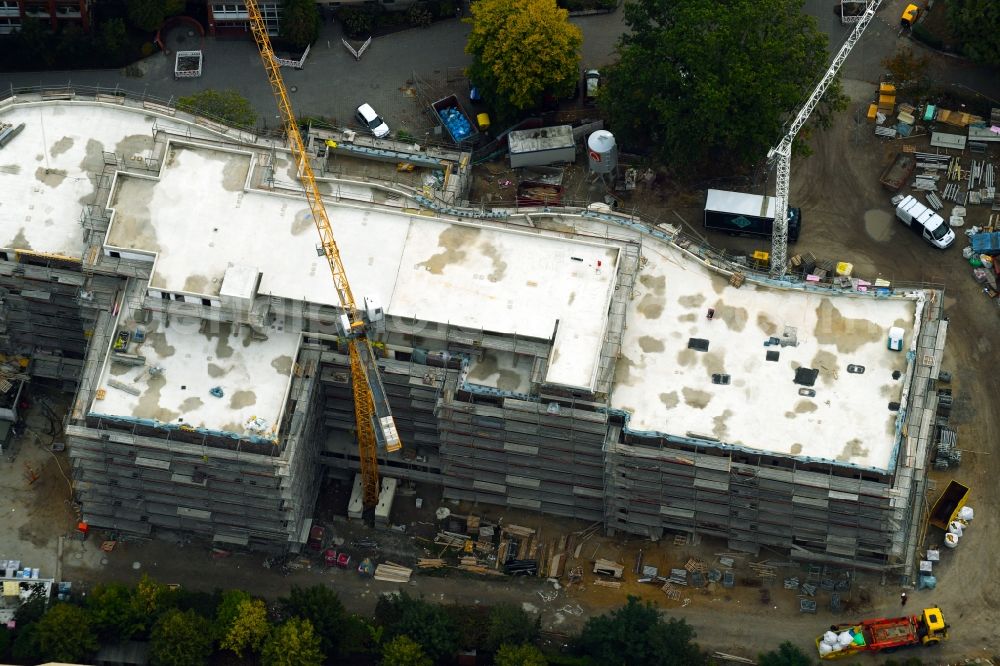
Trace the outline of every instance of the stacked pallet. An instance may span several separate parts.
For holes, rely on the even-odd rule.
[[[408,583],[412,574],[412,569],[394,563],[388,562],[377,565],[373,578],[376,580],[387,582],[402,583]]]

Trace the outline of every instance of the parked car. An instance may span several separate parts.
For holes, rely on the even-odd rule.
[[[311,527],[309,537],[307,543],[307,547],[311,550],[318,552],[322,550],[325,534],[325,529],[321,526],[315,525]]]
[[[390,133],[390,129],[383,119],[375,112],[371,105],[364,103],[357,108],[356,115],[356,119],[377,138],[382,138],[386,136]]]
[[[585,101],[592,104],[596,102],[597,97],[600,86],[600,80],[601,76],[599,70],[595,69],[590,69],[585,72],[584,78],[585,86]]]

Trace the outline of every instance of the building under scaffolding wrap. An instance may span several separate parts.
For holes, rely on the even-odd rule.
[[[939,289],[842,281],[838,285],[774,281],[727,262],[666,228],[596,209],[473,210],[460,207],[470,156],[442,150],[413,157],[429,178],[412,185],[373,165],[400,162],[413,145],[371,145],[371,139],[335,137],[339,152],[370,164],[353,180],[342,155],[332,176],[326,135],[312,134],[310,144],[351,284],[384,308],[386,317],[372,334],[404,450],[379,456],[382,476],[440,485],[446,498],[514,507],[603,523],[607,530],[659,539],[671,531],[717,536],[740,551],[779,549],[797,559],[903,572],[912,568],[937,400],[936,384],[947,328]],[[289,155],[282,146],[139,99],[50,91],[0,101],[0,121],[26,127],[0,158],[6,200],[0,212],[0,283],[4,323],[0,352],[29,360],[34,378],[58,378],[74,395],[66,430],[77,497],[91,525],[142,534],[202,534],[220,544],[280,552],[299,549],[305,540],[323,473],[350,482],[358,469],[347,351],[337,329],[337,301]],[[905,331],[903,351],[886,348],[891,326]]]

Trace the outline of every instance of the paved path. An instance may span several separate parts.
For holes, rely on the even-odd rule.
[[[385,117],[393,129],[404,127],[415,133],[434,125],[421,96],[442,90],[465,94],[465,81],[444,81],[449,69],[456,73],[471,62],[464,49],[470,26],[455,20],[446,20],[425,28],[418,28],[376,38],[358,63],[340,42],[343,36],[339,23],[325,24],[303,70],[281,70],[298,115],[322,116],[347,125],[359,103],[366,101]],[[169,100],[205,89],[235,88],[250,100],[268,127],[278,122],[276,107],[252,39],[207,39],[204,43],[204,74],[200,79],[178,80],[173,79],[173,58],[159,53],[139,63],[144,75],[140,78],[124,76],[120,70],[101,70],[15,73],[2,75],[0,87],[68,84],[120,88]],[[610,61],[622,24],[620,12],[572,19],[584,31],[583,66],[599,66]]]
[[[458,72],[471,61],[463,49],[471,27],[454,19],[423,27],[376,38],[359,63],[342,46],[340,24],[327,22],[303,70],[282,70],[297,114],[322,117],[348,125],[358,104],[366,100],[396,129],[404,128],[419,137],[437,124],[427,111],[426,99],[452,92],[465,95],[465,81],[446,79],[449,72]],[[277,124],[276,108],[252,39],[208,39],[204,43],[204,75],[199,79],[174,81],[172,58],[159,53],[141,62],[142,78],[127,77],[119,70],[17,73],[2,75],[0,87],[62,84],[116,87],[169,100],[207,88],[236,88],[253,103],[266,127]],[[887,0],[842,70],[845,78],[876,82],[882,72],[881,61],[896,49],[900,40],[895,20],[907,0]],[[572,18],[583,32],[582,66],[600,66],[613,60],[614,47],[623,29],[621,9],[612,14]],[[1000,99],[1000,77],[994,71],[942,56],[934,58],[933,72],[939,80],[967,92],[977,90],[994,99]],[[830,55],[839,48],[851,28],[842,25],[829,0],[805,0],[805,11],[816,18],[819,28],[830,37]]]

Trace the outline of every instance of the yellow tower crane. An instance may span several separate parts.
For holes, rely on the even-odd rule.
[[[381,447],[390,452],[399,451],[401,445],[382,382],[374,351],[366,333],[372,313],[358,307],[352,292],[334,235],[280,71],[280,66],[273,51],[265,23],[255,0],[246,0],[252,32],[278,105],[290,148],[297,164],[299,176],[320,238],[322,251],[327,259],[342,310],[341,327],[348,343],[362,482],[364,508],[369,509],[377,505],[379,489],[377,450]]]

